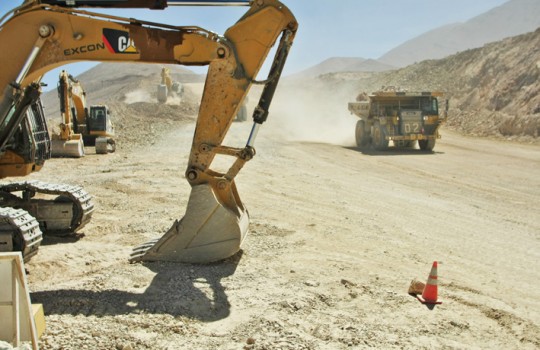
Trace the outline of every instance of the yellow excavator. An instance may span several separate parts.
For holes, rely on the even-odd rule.
[[[164,66],[161,71],[161,82],[158,86],[157,91],[157,98],[159,102],[163,103],[167,102],[168,96],[176,96],[181,97],[183,92],[183,87],[181,83],[176,81],[172,80],[169,69]]]
[[[78,158],[85,155],[85,146],[95,146],[96,154],[105,154],[114,152],[116,148],[114,138],[114,128],[110,116],[110,112],[107,106],[103,105],[93,105],[87,108],[86,97],[86,93],[80,82],[64,70],[62,70],[59,76],[59,80],[57,89],[60,102],[60,109],[62,120],[60,127],[60,134],[52,134],[52,157],[74,157]]]
[[[9,53],[1,56],[0,87],[2,94],[0,98],[0,177],[23,176],[40,169],[47,158],[48,139],[41,143],[36,140],[36,130],[47,129],[43,119],[33,117],[27,112],[39,105],[40,79],[48,70],[75,61],[143,62],[159,64],[204,65],[209,66],[186,172],[186,178],[192,188],[184,218],[176,221],[162,237],[134,249],[130,259],[134,261],[153,261],[158,260],[195,263],[204,263],[225,259],[237,253],[248,231],[249,214],[236,189],[235,178],[245,164],[255,156],[254,142],[260,127],[267,119],[271,102],[297,29],[297,22],[287,7],[278,0],[198,1],[148,0],[28,0],[0,20],[0,52]],[[90,12],[79,7],[132,8],[164,9],[176,5],[248,5],[248,11],[222,35],[194,26],[173,26]],[[223,141],[252,84],[264,84],[259,102],[253,113],[253,127],[244,147],[239,148],[222,145]],[[267,79],[257,82],[257,75],[271,49],[279,39]],[[235,159],[225,173],[212,170],[212,163],[216,155],[226,155]],[[12,231],[13,240],[28,242],[15,225]]]

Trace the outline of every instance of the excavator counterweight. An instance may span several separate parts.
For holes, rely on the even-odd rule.
[[[205,263],[224,259],[238,252],[248,231],[249,221],[248,213],[236,189],[235,177],[255,154],[254,143],[259,128],[268,116],[270,105],[297,29],[297,22],[287,7],[277,0],[201,1],[136,0],[124,1],[74,1],[28,0],[0,26],[0,51],[11,50],[10,58],[1,57],[0,87],[4,92],[0,105],[0,146],[3,133],[7,134],[18,125],[9,122],[13,109],[20,110],[26,87],[42,78],[43,74],[53,68],[75,61],[141,62],[158,64],[203,65],[209,66],[185,176],[192,188],[184,218],[176,221],[165,235],[135,249],[131,261],[151,261],[158,260],[197,263]],[[238,5],[249,6],[247,12],[221,36],[199,27],[179,27],[94,13],[77,9],[77,7],[109,7],[162,9],[174,5]],[[223,145],[223,141],[249,90],[254,83],[265,85],[253,116],[254,124],[245,146],[238,148]],[[267,78],[262,83],[255,80],[271,49],[279,39],[279,44]],[[232,164],[226,172],[217,172],[211,168],[216,155],[234,157]],[[0,171],[9,161],[2,162],[5,153],[17,151],[16,145],[7,145],[0,149]],[[34,171],[34,159],[25,158],[27,173]]]

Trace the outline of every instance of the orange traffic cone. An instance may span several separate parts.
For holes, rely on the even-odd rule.
[[[438,293],[438,286],[437,265],[438,267],[437,261],[434,261],[432,267],[429,277],[425,286],[422,293],[421,297],[417,296],[419,301],[425,304],[442,304],[442,302],[437,301]]]

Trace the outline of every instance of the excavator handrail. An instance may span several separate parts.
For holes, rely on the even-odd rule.
[[[55,12],[70,14],[75,14],[90,18],[100,18],[123,22],[127,24],[146,25],[152,27],[175,30],[180,30],[192,33],[203,33],[210,37],[221,36],[216,33],[198,26],[177,26],[132,18],[111,15],[93,12],[70,7],[64,7],[45,4],[41,4],[30,8],[24,8],[17,13],[22,14],[28,12],[43,10],[47,10]],[[4,26],[2,25],[0,25],[0,29]]]
[[[131,1],[129,5],[126,0],[110,0],[106,1],[100,0],[41,0],[42,3],[46,3],[52,5],[67,7],[79,7],[83,6],[88,7],[93,7],[114,8],[116,7],[125,8],[123,7],[136,8],[163,9],[168,6],[250,6],[253,0],[170,0],[139,0]]]

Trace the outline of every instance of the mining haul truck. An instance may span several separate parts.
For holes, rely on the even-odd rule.
[[[448,100],[445,101],[446,105],[444,115],[439,116],[439,99],[443,97],[443,92],[413,92],[390,90],[376,91],[370,95],[363,93],[357,97],[357,102],[349,102],[348,107],[349,111],[360,118],[356,125],[355,133],[357,146],[362,149],[368,148],[370,146],[379,151],[387,149],[391,140],[395,147],[414,147],[417,140],[421,150],[432,151],[435,145],[436,139],[440,137],[438,130],[440,126],[446,119],[448,107]]]

